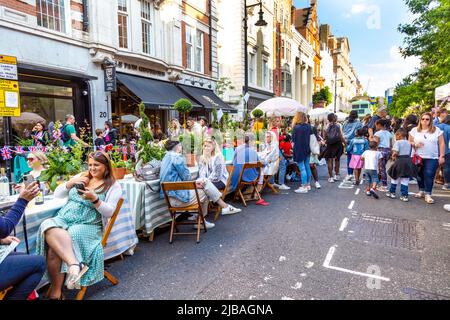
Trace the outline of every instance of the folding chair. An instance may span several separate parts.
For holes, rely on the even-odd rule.
[[[227,164],[226,169],[229,175],[227,181],[227,183],[224,189],[220,190],[218,190],[222,193],[221,200],[225,200],[226,195],[227,196],[229,192],[229,188],[234,170],[234,166],[232,165],[228,165]],[[210,202],[209,207],[210,212],[215,212],[214,221],[217,221],[220,215],[221,211],[221,207],[215,204],[211,203]]]
[[[0,291],[0,300],[3,300],[6,295],[13,287],[12,286],[2,291]]]
[[[271,175],[264,175],[263,180],[263,185],[260,191],[261,194],[265,189],[266,187],[272,190],[273,193],[278,194],[279,194],[279,192],[270,182],[271,178],[275,176],[275,175],[278,171],[280,161],[279,157],[274,166],[273,171]]]
[[[108,222],[104,233],[102,239],[101,243],[104,249],[106,247],[110,233],[122,206],[124,200],[121,198],[118,202],[115,210],[112,216]],[[104,277],[114,285],[117,285],[119,282],[115,277],[105,270],[104,271]],[[87,287],[81,287],[81,289],[78,293],[76,297],[76,300],[82,300],[87,290]]]
[[[245,207],[247,207],[247,204],[244,196],[242,192],[242,188],[250,186],[254,189],[252,191],[251,198],[247,199],[247,201],[260,200],[261,198],[260,194],[257,188],[259,182],[262,169],[263,165],[260,161],[256,163],[248,163],[244,164],[244,165],[239,176],[238,184],[236,190],[234,199],[236,200],[239,196]],[[242,179],[243,173],[248,169],[259,169],[257,178],[255,180],[248,182],[243,181]],[[255,198],[255,193],[257,196],[256,200]]]
[[[172,245],[174,235],[196,235],[197,243],[201,242],[200,241],[200,236],[201,224],[203,225],[205,234],[207,231],[205,220],[203,215],[202,210],[200,199],[196,185],[195,181],[190,181],[186,182],[163,182],[161,185],[168,207],[172,220],[171,224],[170,237],[169,241]],[[174,207],[170,202],[168,194],[169,191],[180,191],[183,190],[195,190],[196,200],[197,198],[197,203],[180,207]],[[176,221],[177,213],[182,213],[187,212],[192,213],[197,215],[196,221]],[[179,232],[177,225],[197,225],[197,232],[193,233],[183,232]]]

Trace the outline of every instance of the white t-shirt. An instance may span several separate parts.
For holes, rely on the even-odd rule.
[[[383,157],[381,152],[379,151],[367,150],[362,154],[362,158],[364,158],[364,169],[369,170],[378,170],[378,166],[379,160]]]
[[[416,127],[411,130],[410,134],[414,139],[414,144],[422,143],[425,145],[420,148],[416,149],[416,153],[421,157],[425,159],[439,159],[439,137],[443,134],[442,130],[436,127],[436,131],[432,134],[424,131],[418,132]]]

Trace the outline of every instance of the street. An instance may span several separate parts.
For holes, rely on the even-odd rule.
[[[169,245],[169,228],[161,229],[156,233],[154,243],[141,239],[133,256],[112,262],[108,270],[121,281],[115,287],[105,280],[88,289],[85,299],[94,300],[129,299],[157,299],[280,300],[343,299],[347,300],[368,299],[404,300],[413,299],[450,299],[450,215],[442,209],[450,193],[435,189],[435,205],[426,205],[424,201],[415,199],[411,195],[409,203],[389,199],[379,191],[380,200],[366,197],[363,187],[353,187],[339,183],[332,184],[326,183],[326,167],[319,167],[319,173],[323,189],[304,195],[295,194],[294,189],[275,195],[264,192],[264,199],[270,203],[270,207],[259,207],[252,203],[239,214],[220,217],[215,228],[201,234],[201,242],[197,245],[193,236],[179,236]],[[415,192],[418,186],[412,185],[409,192]],[[341,175],[346,176],[341,167]],[[298,187],[293,182],[290,187]]]

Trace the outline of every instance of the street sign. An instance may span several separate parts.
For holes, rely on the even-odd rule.
[[[0,116],[12,117],[16,117],[20,116],[20,99],[18,78],[17,71],[17,61],[16,57],[0,55]]]

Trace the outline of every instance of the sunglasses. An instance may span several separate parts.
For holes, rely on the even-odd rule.
[[[430,121],[430,118],[422,118],[421,121]]]
[[[28,158],[25,160],[29,161],[33,161],[37,158]]]

